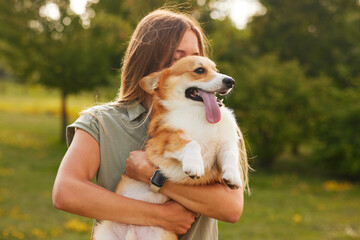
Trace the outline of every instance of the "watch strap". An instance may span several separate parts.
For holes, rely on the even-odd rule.
[[[151,191],[155,192],[159,192],[159,191],[164,185],[167,179],[161,172],[158,168],[153,174],[153,175],[150,180],[150,184],[149,186]]]
[[[156,193],[157,191],[158,193],[161,188],[155,185],[150,183],[149,187],[151,191]]]

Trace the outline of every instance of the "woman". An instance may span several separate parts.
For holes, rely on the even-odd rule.
[[[180,58],[191,55],[206,56],[206,39],[197,21],[185,14],[164,10],[156,10],[145,17],[138,25],[132,37],[123,61],[121,84],[118,98],[116,102],[90,108],[82,114],[76,122],[68,127],[68,140],[69,148],[62,161],[54,184],[53,195],[53,202],[55,207],[62,210],[90,218],[120,222],[128,224],[159,226],[182,236],[181,239],[218,239],[216,219],[228,222],[236,222],[241,215],[243,208],[243,189],[231,190],[223,184],[215,184],[207,186],[185,186],[168,181],[160,191],[173,200],[163,204],[153,204],[123,197],[112,192],[124,171],[131,178],[149,183],[150,178],[153,174],[154,168],[147,159],[144,151],[135,151],[142,149],[147,139],[147,126],[150,114],[151,96],[146,94],[139,86],[139,80],[146,75],[171,65]],[[91,182],[96,175],[97,185]]]

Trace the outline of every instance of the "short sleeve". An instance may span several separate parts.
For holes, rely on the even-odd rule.
[[[85,112],[72,124],[68,126],[67,125],[66,134],[67,144],[69,147],[73,139],[75,132],[77,128],[81,129],[87,132],[98,142],[100,142],[99,126],[99,122],[95,114],[90,112]]]

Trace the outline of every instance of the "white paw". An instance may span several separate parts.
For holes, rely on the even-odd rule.
[[[194,179],[195,178],[197,179],[203,176],[204,174],[204,164],[202,159],[200,156],[200,159],[195,157],[194,157],[191,159],[186,160],[184,159],[182,163],[183,170],[189,177]]]
[[[199,178],[204,175],[204,164],[203,159],[201,153],[201,146],[195,141],[190,141],[182,150],[183,155],[181,159],[183,170],[190,177],[194,179],[195,178]]]
[[[242,187],[242,183],[240,175],[240,171],[236,168],[225,168],[227,169],[223,169],[223,175],[222,177],[224,182],[226,183],[229,188],[234,189],[238,189],[238,188]]]

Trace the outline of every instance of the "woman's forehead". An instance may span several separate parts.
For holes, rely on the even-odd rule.
[[[197,35],[191,30],[187,30],[184,34],[176,50],[176,52],[184,53],[186,55],[200,55],[199,43]]]

